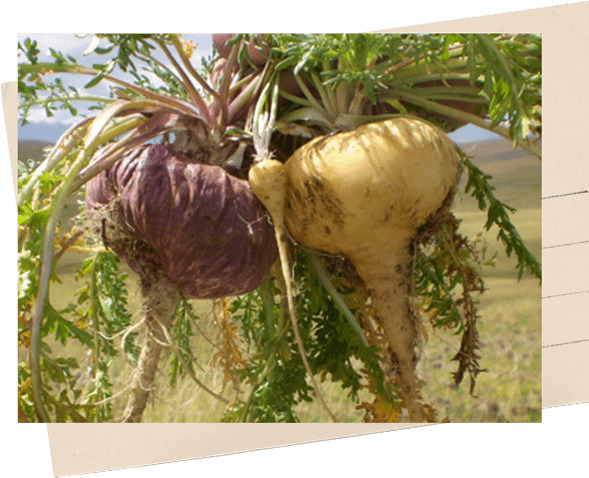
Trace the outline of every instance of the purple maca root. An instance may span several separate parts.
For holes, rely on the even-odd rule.
[[[142,300],[142,313],[148,332],[130,387],[130,394],[121,422],[140,422],[151,392],[161,354],[166,344],[170,345],[170,332],[181,296],[188,298],[212,299],[243,294],[256,289],[267,276],[278,255],[274,229],[264,208],[252,192],[248,182],[232,176],[219,166],[195,162],[161,144],[136,147],[120,161],[94,178],[87,184],[86,207],[88,218],[97,234],[101,235],[106,246],[110,248],[139,275]],[[199,383],[208,392],[215,394]]]
[[[139,147],[87,184],[86,205],[88,214],[98,228],[105,228],[101,233],[108,246],[139,274],[147,267],[157,267],[186,298],[210,299],[243,294],[256,289],[267,275],[278,256],[273,227],[263,206],[252,192],[248,182],[232,176],[221,167],[193,162],[187,157],[159,144]]]

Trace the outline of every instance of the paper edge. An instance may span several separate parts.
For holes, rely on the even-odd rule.
[[[17,97],[17,81],[12,82],[7,82],[0,85],[5,122],[8,147],[15,194],[15,198],[18,202],[18,127],[18,114],[16,105]]]

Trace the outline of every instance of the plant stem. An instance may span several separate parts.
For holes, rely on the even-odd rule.
[[[329,114],[323,106],[315,98],[311,93],[304,82],[297,73],[294,77],[297,83],[303,92],[305,96],[312,106],[325,120],[326,125],[333,129],[332,118],[330,118]]]
[[[364,346],[369,346],[363,332],[355,317],[349,309],[343,299],[337,291],[329,278],[327,272],[321,263],[316,253],[312,252],[308,252],[307,255],[314,270],[321,283],[333,300],[336,306],[348,321],[351,326],[355,330]]]
[[[513,142],[515,138],[511,138],[507,129],[499,126],[491,127],[487,121],[476,115],[464,112],[460,110],[431,101],[410,93],[396,90],[392,95],[423,107],[427,109],[465,122],[470,123],[495,133]],[[542,154],[541,148],[529,142],[522,138],[517,137],[515,140],[517,145],[533,154],[541,160]]]
[[[196,71],[192,66],[177,36],[172,36],[172,42],[176,50],[181,58],[183,63],[185,67],[192,76],[206,91],[214,97],[218,99],[218,93],[212,88],[209,85]]]
[[[88,95],[78,95],[76,96],[68,96],[48,97],[36,98],[20,104],[18,108],[40,105],[46,106],[52,103],[68,101],[68,102],[75,101],[95,102],[108,104],[118,100],[115,98],[108,98],[96,96]]]
[[[287,306],[292,325],[296,343],[302,360],[313,387],[321,404],[333,421],[338,422],[330,410],[325,401],[308,361],[307,356],[297,323],[293,294],[293,281],[290,271],[290,263],[288,249],[288,235],[283,215],[285,199],[286,177],[283,169],[284,165],[278,161],[263,156],[250,168],[249,179],[254,193],[267,209],[273,221],[279,254],[281,269],[287,293]],[[256,150],[261,152],[265,147],[260,139],[255,134],[254,139]]]
[[[91,316],[94,336],[94,351],[93,349],[94,361],[93,378],[96,379],[98,362],[100,355],[100,321],[98,316],[98,312],[100,305],[99,291],[97,285],[97,263],[101,252],[95,252],[92,262],[91,276],[89,292]]]
[[[70,153],[76,144],[81,141],[93,118],[90,118],[69,128],[58,140],[47,157],[35,170],[26,183],[19,192],[18,204],[22,205],[25,201],[29,200],[39,179],[45,172],[50,171],[66,156]]]
[[[50,421],[45,409],[41,395],[42,384],[40,370],[40,352],[42,320],[47,303],[50,279],[53,268],[55,233],[62,210],[71,193],[70,186],[79,171],[87,159],[92,155],[94,150],[91,144],[85,143],[85,147],[80,152],[63,183],[57,192],[51,207],[51,212],[46,225],[43,240],[37,296],[35,300],[34,311],[31,328],[31,339],[30,358],[33,380],[34,402],[41,417],[46,423]]]
[[[209,110],[205,102],[192,83],[187,75],[171,53],[164,43],[156,39],[156,41],[166,56],[179,73],[183,80],[182,84],[198,108],[200,115],[204,118],[207,123],[210,123],[211,119]]]
[[[180,112],[191,115],[197,112],[192,105],[172,97],[159,94],[116,78],[107,74],[102,77],[107,80],[117,85],[121,86],[150,99],[164,104]],[[73,66],[69,65],[64,66],[47,63],[39,63],[35,65],[21,65],[20,67],[24,69],[28,72],[35,72],[44,71],[46,73],[59,73],[80,74],[92,76],[98,76],[101,72],[90,68],[77,65]]]

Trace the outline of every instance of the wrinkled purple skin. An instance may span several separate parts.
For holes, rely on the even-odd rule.
[[[173,152],[163,145],[149,145],[138,147],[113,166],[97,176],[87,184],[86,207],[90,217],[94,208],[107,204],[118,197],[123,218],[137,236],[155,250],[149,260],[155,262],[169,280],[177,286],[182,294],[188,298],[211,299],[247,293],[257,288],[269,272],[278,255],[273,226],[269,222],[264,208],[252,192],[248,182],[231,176],[222,167],[195,163],[179,153]],[[108,244],[136,273],[141,271],[140,260],[128,251],[117,249],[115,244]]]

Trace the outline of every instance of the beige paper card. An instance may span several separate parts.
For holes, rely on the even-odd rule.
[[[13,182],[15,186],[15,197],[18,197],[17,184],[17,164],[18,142],[18,132],[17,130],[18,116],[16,104],[17,92],[17,84],[16,83],[6,83],[1,85],[1,90],[6,128],[8,141],[9,154],[13,176]],[[12,103],[15,107],[11,107]]]
[[[584,213],[589,205],[589,163],[583,160],[581,150],[571,138],[586,136],[580,124],[576,124],[566,117],[568,110],[589,111],[589,97],[574,94],[582,89],[587,75],[585,62],[563,64],[564,59],[559,53],[565,41],[568,54],[583,59],[585,45],[589,44],[589,34],[585,27],[589,14],[589,3],[556,7],[406,28],[404,31],[419,32],[467,31],[472,32],[542,32],[544,47],[544,121],[548,123],[543,141],[543,385],[543,408],[589,401],[589,328],[586,316],[589,304],[588,253],[589,231]],[[323,424],[270,425],[188,424],[144,424],[136,425],[114,424],[103,425],[49,424],[48,428],[54,472],[58,476],[72,475],[198,458],[409,428],[415,425]],[[15,124],[6,111],[16,111],[15,84],[2,85],[7,127]],[[16,142],[16,132],[9,129],[9,141]],[[16,148],[10,147],[11,158],[15,159]],[[572,35],[576,38],[574,42],[567,41]]]
[[[589,400],[589,301],[589,224],[587,213],[589,209],[589,163],[580,148],[578,138],[586,137],[586,130],[582,121],[575,121],[571,111],[584,111],[589,105],[589,98],[580,94],[589,70],[586,62],[575,63],[570,59],[586,57],[585,45],[589,38],[586,24],[589,19],[589,2],[448,22],[438,23],[385,31],[396,32],[434,32],[443,33],[460,31],[477,32],[540,32],[543,36],[543,126],[542,203],[543,285],[542,289],[543,339],[543,408]]]

